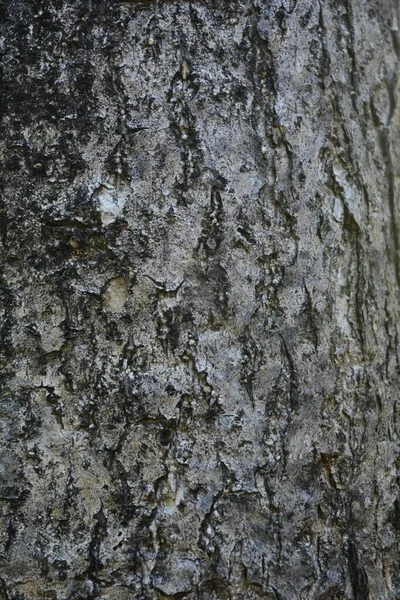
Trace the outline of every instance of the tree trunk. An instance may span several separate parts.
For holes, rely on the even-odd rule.
[[[132,599],[394,600],[400,598],[399,552],[400,504],[396,461],[399,402],[399,151],[398,64],[400,49],[397,0],[166,0],[120,3],[102,0],[5,0],[1,6],[2,98],[2,314],[1,345],[0,596],[3,600]]]

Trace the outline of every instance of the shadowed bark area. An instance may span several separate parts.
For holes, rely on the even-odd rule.
[[[121,3],[101,0],[4,0],[0,8],[1,95],[0,346],[0,600],[168,600],[395,600],[400,598],[399,552],[400,508],[398,473],[400,260],[399,249],[399,9],[397,0],[164,0]]]

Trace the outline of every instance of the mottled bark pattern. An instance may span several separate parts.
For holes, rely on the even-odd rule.
[[[1,308],[0,589],[1,600],[132,599],[394,600],[400,598],[399,554],[400,504],[396,458],[399,403],[399,113],[398,104],[399,15],[397,0],[177,0],[131,3],[93,0],[4,0],[0,7],[2,72]]]

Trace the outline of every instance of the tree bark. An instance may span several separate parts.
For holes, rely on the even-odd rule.
[[[5,0],[1,7],[2,96],[1,299],[0,599],[4,600],[133,599],[394,600],[400,598],[399,551],[400,507],[398,472],[400,259],[399,248],[399,9],[397,0],[170,0],[122,3],[100,0]]]

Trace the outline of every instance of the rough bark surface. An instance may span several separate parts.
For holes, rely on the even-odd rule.
[[[399,110],[397,105],[400,43],[397,0],[170,0],[120,4],[110,1],[4,0],[0,8],[2,81],[1,324],[0,599],[5,600],[140,599],[391,600],[400,599],[399,551],[400,501],[396,462],[399,403]]]

